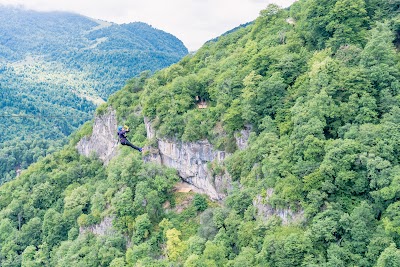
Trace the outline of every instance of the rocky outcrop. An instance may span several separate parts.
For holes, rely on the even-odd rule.
[[[268,200],[272,195],[274,191],[271,188],[267,190],[267,196],[263,197],[259,195],[253,200],[253,204],[257,210],[257,215],[264,220],[268,220],[271,216],[275,216],[279,217],[282,221],[282,225],[287,225],[293,223],[297,224],[304,221],[304,211],[300,209],[296,211],[291,210],[290,208],[284,209],[277,209],[268,204]]]
[[[110,217],[105,217],[99,224],[91,225],[93,226],[84,227],[80,227],[79,232],[81,235],[87,233],[85,232],[90,232],[96,235],[103,236],[113,231],[113,227],[112,225],[114,218],[115,217]]]
[[[117,124],[117,120],[116,111],[110,107],[109,107],[105,113],[94,118],[94,122],[92,135],[82,138],[78,143],[76,147],[79,153],[86,156],[90,156],[91,154],[95,154],[101,160],[106,164],[116,155],[117,151],[117,138],[116,134]]]
[[[242,130],[234,134],[236,142],[237,147],[241,150],[246,149],[248,145],[248,142],[250,134],[252,128],[250,125],[246,125],[245,129]]]
[[[227,155],[224,151],[217,151],[207,140],[203,140],[195,142],[184,142],[166,139],[161,139],[157,138],[156,143],[156,148],[150,149],[150,155],[146,157],[147,161],[157,162],[163,165],[174,168],[178,171],[179,176],[186,182],[193,185],[204,192],[211,198],[215,200],[222,199],[225,195],[227,190],[230,186],[231,177],[225,172],[217,172],[213,171],[213,166],[222,164]],[[147,119],[145,119],[147,134],[148,139],[156,138],[156,133]]]
[[[286,21],[288,24],[295,25],[296,21],[294,20],[295,19],[290,17],[286,19]]]
[[[227,172],[222,168],[225,158],[229,155],[223,151],[218,151],[206,140],[202,140],[195,142],[184,142],[162,138],[157,138],[157,134],[151,125],[151,123],[146,117],[144,120],[147,132],[147,139],[154,139],[154,146],[148,149],[148,154],[145,158],[145,161],[158,163],[176,169],[183,181],[192,185],[196,188],[190,191],[206,193],[211,199],[218,200],[223,199],[231,185],[231,178]],[[117,154],[117,140],[115,132],[117,125],[116,111],[109,107],[103,115],[95,116],[93,130],[93,134],[80,140],[77,146],[79,153],[86,156],[90,156],[93,152],[106,164]],[[254,199],[253,204],[257,209],[258,216],[266,220],[272,216],[278,216],[284,225],[286,224],[300,222],[304,220],[304,211],[300,210],[294,211],[290,209],[277,209],[268,204],[268,199],[273,195],[273,189],[268,189],[265,198],[259,195]],[[245,149],[248,144],[251,127],[245,127],[247,128],[235,134],[236,143],[239,149]],[[104,229],[108,229],[110,224],[111,218],[107,218],[100,224],[88,229],[81,228],[81,232],[88,231],[98,234],[102,234]]]
[[[145,157],[145,161],[154,162],[176,169],[182,180],[194,186],[202,192],[208,195],[211,199],[218,200],[223,199],[231,184],[231,179],[228,173],[224,171],[223,162],[228,155],[226,152],[217,150],[206,140],[202,140],[195,142],[184,142],[167,139],[157,138],[156,133],[149,120],[145,118],[145,124],[147,132],[147,138],[154,140],[154,144]],[[87,156],[95,153],[106,165],[117,153],[117,139],[115,133],[117,126],[116,112],[110,106],[103,115],[96,116],[94,120],[93,131],[92,135],[82,138],[76,146],[80,154]],[[237,146],[242,149],[246,148],[250,129],[245,129],[236,135]]]

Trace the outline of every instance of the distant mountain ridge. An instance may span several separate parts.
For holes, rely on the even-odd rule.
[[[96,90],[104,100],[109,94],[121,88],[126,80],[146,70],[154,71],[172,65],[189,52],[181,41],[169,33],[156,29],[145,23],[139,22],[119,25],[114,23],[96,20],[77,14],[65,12],[40,12],[4,6],[0,6],[0,57],[12,62],[23,60],[27,56],[40,56],[46,61],[55,61],[63,63],[66,67],[80,70],[87,70],[94,73],[100,71],[102,66],[89,63],[98,63],[107,64],[120,69],[114,69],[113,74],[116,78],[121,77],[122,81],[116,81],[117,85],[108,89],[100,88]],[[98,78],[96,74],[93,78]],[[87,69],[90,65],[91,69]]]
[[[96,110],[96,118],[71,135],[69,145],[32,165],[14,180],[0,186],[0,266],[115,267],[147,266],[158,267],[174,266],[263,267],[334,267],[338,266],[400,267],[400,52],[400,2],[375,0],[301,0],[285,10],[270,4],[252,24],[210,42],[179,62],[150,76],[145,73],[131,80]],[[132,130],[127,136],[134,144],[145,148],[144,153],[116,144],[115,128],[119,124],[127,124]],[[221,200],[214,202],[175,183],[183,179]],[[169,169],[146,161],[155,160]],[[98,158],[108,162],[106,167]]]
[[[85,122],[90,119],[97,105],[105,102],[109,95],[122,88],[127,81],[145,71],[151,73],[177,62],[189,52],[180,39],[172,35],[142,22],[137,22],[121,25],[67,12],[41,12],[14,7],[0,5],[0,125],[4,131],[0,138],[0,183],[6,172],[14,173],[15,166],[27,166],[33,161],[31,156],[25,159],[24,153],[30,153],[26,148],[35,140],[46,139],[56,146],[60,146],[60,141]],[[45,150],[41,149],[34,154],[42,155],[46,154]],[[10,153],[9,146],[15,151]]]
[[[0,26],[1,40],[0,46],[5,50],[3,55],[9,57],[6,59],[22,59],[27,53],[46,54],[53,55],[45,52],[50,52],[60,48],[76,49],[77,50],[85,49],[84,45],[90,46],[96,38],[107,37],[111,38],[111,42],[118,40],[118,34],[123,34],[127,43],[135,38],[135,45],[131,47],[115,47],[115,49],[121,48],[125,49],[132,48],[144,48],[151,51],[168,51],[179,55],[183,55],[187,54],[187,50],[181,41],[174,36],[161,30],[156,29],[145,23],[141,22],[137,22],[125,24],[120,24],[94,19],[81,15],[69,12],[54,11],[52,12],[41,12],[25,9],[0,5]],[[165,43],[160,41],[165,39]]]

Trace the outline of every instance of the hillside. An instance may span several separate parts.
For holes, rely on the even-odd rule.
[[[172,35],[140,22],[120,25],[103,21],[99,21],[76,14],[63,12],[39,12],[0,5],[0,123],[4,132],[0,137],[0,183],[14,177],[16,169],[24,168],[37,159],[65,143],[65,138],[79,126],[91,118],[96,107],[107,100],[108,96],[122,87],[127,80],[145,71],[152,73],[178,61],[189,52],[181,41]],[[47,140],[39,146],[32,144],[42,139]]]
[[[253,23],[206,44],[193,55],[188,55],[178,62],[149,76],[144,74],[131,80],[96,110],[97,119],[115,109],[117,124],[128,124],[133,130],[129,136],[133,143],[147,148],[144,156],[127,147],[118,146],[116,156],[105,166],[94,153],[87,157],[78,153],[77,144],[94,136],[95,123],[87,123],[72,135],[67,146],[32,165],[16,179],[0,186],[0,266],[235,266],[281,267],[292,266],[358,266],[379,267],[400,266],[399,188],[400,152],[400,59],[398,49],[400,30],[399,2],[395,1],[333,0],[302,0],[283,10],[274,5],[268,6]],[[164,154],[167,150],[183,157],[193,164],[205,164],[212,175],[206,179],[217,188],[218,177],[225,177],[227,185],[222,198],[214,203],[201,194],[175,192],[172,185],[181,179],[192,179],[178,176],[180,171],[147,161],[155,155],[160,156],[163,164],[172,160]],[[203,144],[203,151],[216,152],[225,156],[223,160],[208,161],[183,153],[184,146],[201,150]]]

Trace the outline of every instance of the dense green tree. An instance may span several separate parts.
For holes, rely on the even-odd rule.
[[[326,29],[331,19],[329,12],[334,8],[336,1],[325,0],[321,1],[314,0],[310,1],[307,1],[303,6],[299,7],[303,16],[299,22],[299,31],[301,35],[305,40],[307,44],[313,48],[321,49],[325,47],[325,43],[331,35]]]
[[[34,217],[21,227],[20,236],[18,242],[22,247],[26,247],[29,245],[37,247],[43,242],[41,242],[42,232],[42,222],[38,217]]]
[[[39,267],[40,265],[39,263],[35,261],[35,258],[36,250],[35,246],[27,246],[22,255],[21,266],[34,267]]]
[[[135,244],[139,244],[145,240],[148,239],[150,232],[151,222],[147,213],[138,216],[135,220],[134,230],[132,238],[133,243]]]
[[[49,245],[51,247],[58,245],[61,241],[66,239],[66,235],[65,231],[64,226],[62,215],[53,209],[50,209],[45,213],[43,221],[42,228],[43,241]]]
[[[393,35],[387,23],[378,23],[377,27],[371,30],[371,36],[361,55],[361,65],[367,69],[367,73],[373,86],[374,86],[379,93],[378,98],[378,106],[381,112],[386,112],[394,106],[398,106],[397,100],[393,99],[399,92],[400,85],[398,80],[400,76],[397,65],[398,61],[393,43]]]
[[[240,266],[247,267],[256,266],[256,257],[257,251],[254,249],[250,247],[244,247],[240,254],[233,260],[229,262],[228,262],[227,266],[239,267]]]
[[[310,252],[311,247],[311,243],[308,237],[301,232],[296,229],[285,229],[285,231],[278,231],[272,234],[267,234],[265,237],[263,247],[260,253],[259,257],[259,261],[261,265],[269,264],[272,266],[301,266],[305,256]]]
[[[207,241],[205,245],[205,247],[203,255],[204,259],[209,260],[215,264],[217,266],[223,266],[227,263],[226,254],[226,250],[224,246],[222,244],[214,243],[211,241]]]
[[[201,214],[200,218],[201,226],[199,229],[199,236],[205,239],[206,240],[212,240],[217,233],[218,232],[218,228],[216,224],[215,225],[214,215],[214,211],[211,209],[207,209],[206,211]]]
[[[120,257],[122,258],[116,258],[112,260],[109,266],[112,267],[125,267],[126,265],[124,258]]]
[[[193,198],[193,204],[197,211],[203,211],[207,209],[208,205],[207,200],[205,196],[200,194],[195,194]]]
[[[180,237],[181,233],[180,231],[175,229],[176,228],[173,228],[166,231],[166,239],[167,237],[166,250],[168,259],[175,261],[179,260],[179,258],[182,252],[183,252],[185,248],[185,244],[181,241]]]
[[[366,31],[368,18],[364,0],[338,0],[335,4],[329,15],[331,20],[326,27],[327,31],[331,33],[332,35],[331,39],[328,40],[328,45],[332,47],[336,50],[342,45],[357,44],[363,45],[365,38],[365,33]]]
[[[139,245],[135,245],[131,248],[128,249],[126,253],[126,262],[131,266],[135,266],[135,265],[139,259],[145,258],[145,257],[150,255],[151,253],[151,248],[149,244],[147,243],[142,243]]]
[[[378,259],[377,262],[377,267],[385,266],[386,267],[393,266],[398,266],[396,265],[400,264],[400,256],[399,251],[396,247],[395,244],[392,243],[389,247],[385,249]]]
[[[200,255],[203,253],[205,246],[206,241],[205,239],[198,236],[191,236],[187,241],[187,253],[190,255]]]

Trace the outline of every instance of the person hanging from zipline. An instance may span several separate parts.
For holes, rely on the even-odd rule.
[[[118,126],[118,130],[117,134],[119,139],[119,141],[122,145],[126,145],[131,147],[139,151],[140,152],[142,152],[143,149],[134,145],[128,141],[128,140],[126,136],[126,132],[127,133],[130,131],[128,126],[124,125],[126,126]]]

